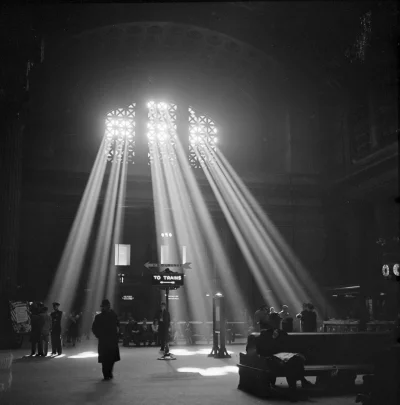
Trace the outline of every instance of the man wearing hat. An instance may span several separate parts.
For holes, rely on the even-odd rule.
[[[110,302],[106,299],[103,299],[101,306],[101,314],[96,315],[92,326],[92,331],[98,340],[98,362],[102,364],[102,370],[105,381],[109,380],[113,378],[113,371],[114,363],[120,360],[120,355],[118,341],[119,320],[116,314],[111,308]]]
[[[60,304],[57,302],[53,302],[53,307],[54,311],[51,314],[51,318],[52,322],[51,327],[51,337],[52,355],[57,355],[55,354],[62,355],[61,332],[61,325],[62,313],[59,309]]]

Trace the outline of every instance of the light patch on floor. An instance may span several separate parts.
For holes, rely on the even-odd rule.
[[[198,373],[203,376],[222,376],[227,375],[230,373],[238,373],[238,367],[236,366],[224,366],[222,367],[200,368],[196,368],[186,367],[178,368],[177,371],[183,373]]]
[[[171,348],[171,352],[173,355],[180,356],[185,356],[202,355],[206,355],[210,354],[212,349],[210,348],[205,348],[197,350],[179,349],[175,349]],[[228,354],[233,354],[233,352],[229,351],[228,350]]]
[[[76,355],[70,356],[67,358],[80,359],[89,358],[98,357],[98,353],[91,351],[87,351],[89,352],[83,352]]]

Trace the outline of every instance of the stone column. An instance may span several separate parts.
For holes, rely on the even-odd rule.
[[[287,173],[290,174],[292,171],[292,143],[291,122],[291,116],[290,109],[289,107],[285,113],[284,118],[285,119],[284,124],[285,132],[284,130],[285,138],[285,168]]]
[[[370,86],[368,90],[368,109],[370,134],[370,138],[371,148],[374,149],[378,146],[378,130],[376,120],[376,116],[374,98],[373,91],[370,84]]]
[[[19,217],[21,189],[21,175],[22,143],[23,124],[20,116],[15,108],[2,107],[3,112],[0,124],[0,182],[1,186],[0,209],[0,293],[1,297],[6,293],[11,296],[15,294],[16,290],[18,262]]]

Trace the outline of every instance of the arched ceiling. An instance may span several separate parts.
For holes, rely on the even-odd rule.
[[[62,41],[50,54],[46,62],[53,78],[49,83],[50,89],[64,85],[70,98],[75,99],[74,91],[90,94],[101,85],[102,91],[111,94],[114,87],[122,87],[117,84],[131,80],[129,91],[143,90],[152,87],[170,89],[177,86],[193,96],[205,106],[216,106],[234,98],[241,99],[244,103],[252,105],[253,110],[258,108],[261,94],[276,94],[278,90],[282,93],[282,86],[284,82],[284,70],[275,59],[252,46],[229,36],[211,30],[184,24],[154,22],[136,22],[102,27],[81,32]],[[268,89],[262,87],[268,83]]]

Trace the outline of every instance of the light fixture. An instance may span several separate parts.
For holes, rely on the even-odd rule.
[[[172,233],[169,233],[169,237],[172,237]]]
[[[388,277],[390,272],[389,266],[386,264],[384,265],[383,265],[382,269],[382,273],[384,277]]]
[[[218,292],[214,295],[218,297],[223,297],[223,294],[220,292]]]
[[[393,265],[393,274],[397,277],[399,277],[400,275],[400,265],[397,263]]]
[[[210,295],[211,294],[206,294],[206,297],[209,297]]]
[[[161,233],[161,236],[164,237],[164,233]]]

